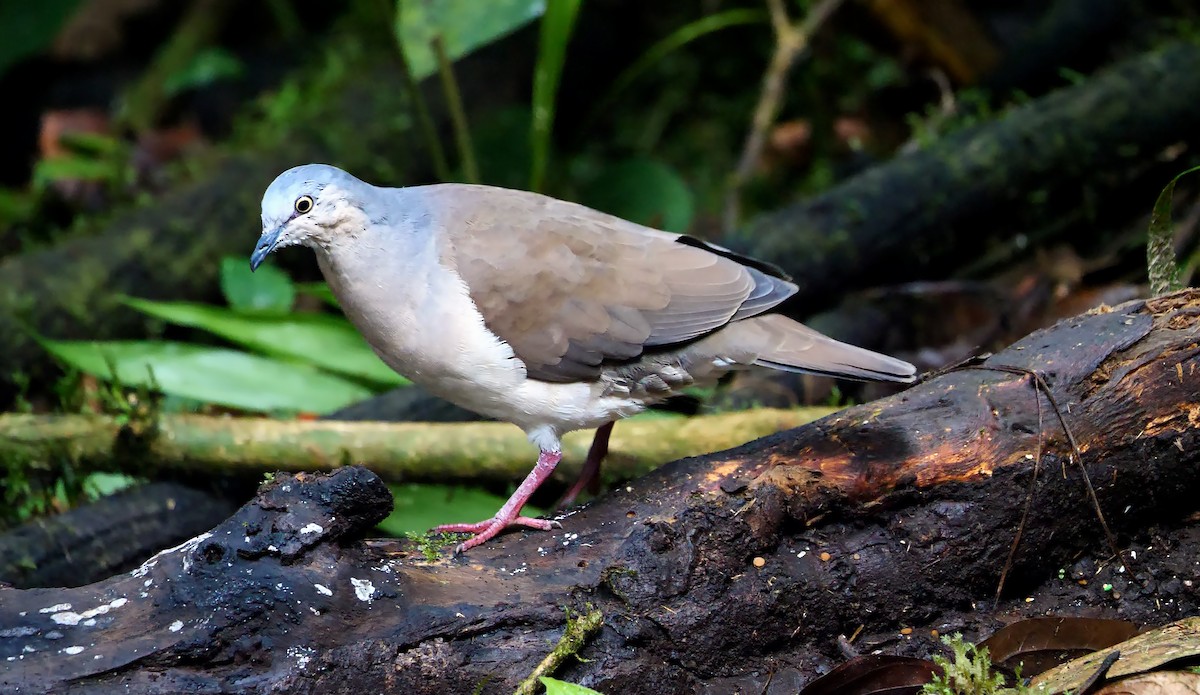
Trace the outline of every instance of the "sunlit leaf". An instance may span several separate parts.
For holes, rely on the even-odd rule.
[[[110,495],[138,484],[141,479],[122,473],[95,472],[88,475],[83,482],[82,487],[85,494],[91,499],[95,499]]]
[[[353,326],[343,318],[318,314],[251,315],[219,307],[183,302],[159,302],[129,298],[124,301],[138,310],[171,323],[202,329],[238,344],[269,355],[290,358],[306,362],[340,374],[366,379],[384,386],[395,386],[408,382],[381,361]]]
[[[582,202],[599,210],[642,224],[669,231],[682,232],[687,230],[694,214],[694,197],[688,185],[674,169],[656,160],[635,158],[614,165],[604,170],[585,191]]]
[[[1200,167],[1193,167],[1175,176],[1162,190],[1153,207],[1149,226],[1147,247],[1148,275],[1151,291],[1154,296],[1159,296],[1180,288],[1174,248],[1174,228],[1172,222],[1172,201],[1175,184],[1182,177],[1190,173],[1200,170]]]
[[[531,190],[541,191],[548,165],[551,134],[553,126],[557,93],[565,59],[567,46],[573,31],[581,0],[550,0],[541,23],[538,60],[535,67],[532,104],[531,147]]]
[[[545,10],[546,0],[423,0],[398,0],[396,33],[411,69],[418,80],[436,72],[436,60],[430,46],[432,39],[438,35],[442,36],[449,59],[454,60],[509,34],[541,16]]]
[[[32,178],[34,190],[43,190],[51,184],[58,181],[73,180],[107,182],[117,181],[121,174],[120,166],[114,161],[83,156],[62,156],[40,159],[35,163]]]
[[[164,393],[213,404],[253,411],[300,411],[326,413],[370,396],[370,390],[360,385],[310,367],[226,349],[160,341],[129,341],[107,342],[42,340],[43,347],[70,366],[104,380],[112,380],[114,376],[109,364],[115,368],[117,380],[128,386],[157,387]]]
[[[603,695],[597,691],[578,685],[548,677],[541,677],[540,680],[546,689],[546,695]]]
[[[394,511],[378,525],[383,532],[396,536],[402,536],[407,533],[423,533],[438,525],[450,523],[475,522],[491,518],[505,502],[504,498],[478,488],[429,484],[408,483],[404,484],[389,485],[394,497]],[[522,514],[533,516],[541,515],[544,511],[527,504]]]
[[[290,311],[295,297],[295,287],[285,272],[276,267],[269,265],[260,266],[257,271],[251,271],[247,258],[226,257],[222,260],[220,278],[222,290],[227,301],[232,307],[241,311],[277,314],[284,314]]]
[[[221,80],[239,77],[244,73],[244,65],[237,56],[225,49],[217,46],[211,46],[198,51],[182,70],[171,75],[165,80],[163,87],[167,95],[174,95],[189,89],[201,88]]]

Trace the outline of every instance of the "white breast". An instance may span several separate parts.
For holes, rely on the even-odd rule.
[[[412,263],[403,270],[375,267],[386,254],[373,254],[348,263],[340,256],[335,263],[319,251],[317,259],[328,282],[346,314],[385,363],[435,395],[480,414],[517,424],[543,449],[557,449],[560,436],[567,431],[597,427],[612,420],[639,412],[645,404],[624,396],[605,395],[602,383],[550,383],[527,379],[524,365],[514,354],[512,348],[489,331],[461,279],[439,263]],[[374,283],[360,281],[363,277],[377,278]]]

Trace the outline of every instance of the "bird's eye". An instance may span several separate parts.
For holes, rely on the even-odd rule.
[[[296,199],[294,206],[295,211],[300,214],[305,214],[311,210],[313,206],[313,200],[310,196],[304,195]]]

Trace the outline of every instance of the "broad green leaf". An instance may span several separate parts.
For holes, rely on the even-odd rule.
[[[1200,170],[1200,167],[1194,167],[1178,174],[1164,187],[1153,207],[1149,226],[1147,247],[1148,277],[1152,295],[1159,296],[1180,288],[1174,245],[1174,228],[1172,222],[1172,201],[1175,184],[1182,177],[1193,172]]]
[[[415,77],[421,79],[436,72],[436,60],[430,46],[434,37],[440,35],[445,43],[448,58],[454,60],[507,35],[540,17],[545,10],[546,0],[402,0],[398,0],[395,32]]]
[[[285,272],[276,267],[269,265],[260,266],[257,271],[250,271],[248,258],[225,257],[222,261],[220,278],[222,290],[227,301],[233,308],[241,311],[276,314],[285,314],[291,310],[295,295],[295,287]]]
[[[76,180],[106,182],[114,182],[120,178],[122,171],[119,164],[112,160],[94,158],[86,156],[69,155],[42,159],[35,163],[32,178],[32,182],[34,190],[44,190],[55,181]]]
[[[504,498],[478,488],[428,484],[408,483],[389,485],[394,497],[394,511],[378,525],[381,530],[393,536],[402,536],[407,533],[423,533],[438,525],[450,523],[471,523],[491,518],[505,502]],[[534,516],[542,514],[544,510],[528,505],[524,509],[523,514]]]
[[[538,59],[535,68],[532,102],[531,155],[532,162],[530,188],[534,191],[541,191],[548,166],[551,135],[554,119],[557,92],[565,60],[566,49],[573,31],[581,0],[550,0],[541,24]]]
[[[0,25],[4,33],[4,40],[0,42],[0,75],[12,64],[43,49],[49,45],[79,4],[81,0],[40,0],[36,2],[0,2]]]
[[[559,680],[549,677],[540,677],[540,681],[546,687],[546,695],[604,695],[596,691],[586,687]]]
[[[371,396],[371,391],[360,385],[304,365],[289,363],[232,350],[179,343],[152,341],[122,341],[106,342],[41,340],[43,346],[63,362],[83,372],[104,380],[113,380],[112,364],[118,381],[129,386],[156,387],[164,393],[218,405],[259,412],[282,411],[329,412]]]
[[[253,315],[208,305],[180,302],[161,302],[127,298],[124,303],[147,314],[174,324],[202,329],[245,347],[271,356],[286,357],[312,364],[336,373],[361,378],[389,387],[403,384],[408,382],[382,362],[352,325],[343,318],[318,314]]]
[[[199,51],[183,69],[167,78],[162,86],[169,97],[189,89],[201,88],[221,80],[240,77],[244,71],[244,65],[238,57],[226,49],[215,46],[210,46]]]
[[[88,475],[83,482],[82,489],[89,499],[96,499],[110,495],[141,483],[141,479],[121,473],[95,472]]]
[[[582,202],[595,208],[637,223],[674,232],[685,232],[691,223],[694,212],[693,194],[684,180],[674,169],[656,160],[641,158],[633,158],[609,167],[602,172],[585,191]]]
[[[299,283],[294,286],[297,292],[315,297],[323,301],[333,307],[340,308],[340,304],[327,284],[323,282],[312,282],[310,283]]]

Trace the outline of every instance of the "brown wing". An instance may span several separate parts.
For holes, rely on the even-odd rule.
[[[597,379],[602,362],[634,359],[645,349],[693,340],[736,319],[765,311],[796,291],[795,286],[693,243],[679,243],[680,236],[653,230],[574,204],[531,193],[480,186],[445,185],[426,187],[430,195],[441,199],[435,207],[447,232],[441,260],[457,269],[490,330],[511,345],[532,378],[559,382]]]

